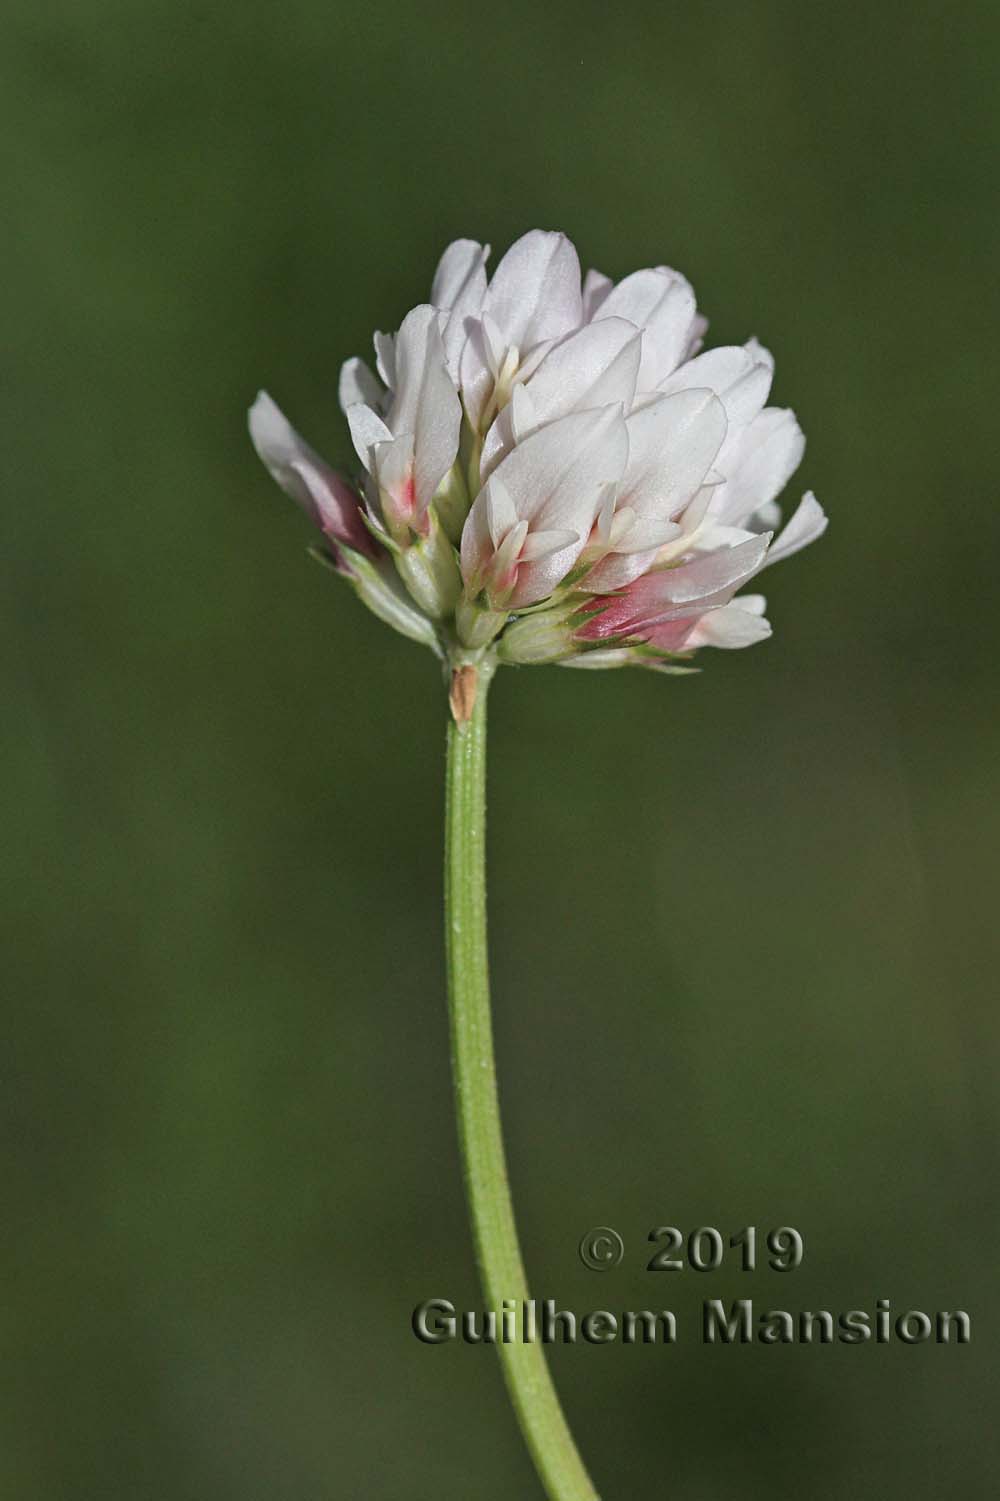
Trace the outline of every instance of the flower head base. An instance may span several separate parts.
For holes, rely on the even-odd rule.
[[[769,636],[762,595],[736,592],[765,567],[816,540],[827,526],[822,508],[808,492],[781,532],[777,498],[801,460],[805,440],[792,412],[767,405],[774,360],[756,341],[699,352],[706,328],[687,280],[664,266],[638,271],[616,284],[593,270],[582,281],[576,250],[563,234],[533,231],[516,241],[487,280],[488,247],[462,239],[447,247],[434,277],[430,302],[412,309],[395,335],[375,334],[376,371],[354,358],[341,368],[339,395],[362,470],[356,486],[324,464],[263,392],[250,411],[251,437],[266,467],[323,532],[327,556],[381,619],[455,661],[470,661],[489,646],[502,661],[594,667],[633,665],[676,671],[700,646],[743,647]]]

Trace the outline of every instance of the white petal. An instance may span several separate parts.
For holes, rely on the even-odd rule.
[[[523,388],[516,384],[510,402],[491,423],[484,439],[480,462],[480,478],[483,483],[505,456],[526,433],[518,433],[517,428],[518,407],[521,403],[518,394]],[[528,423],[529,430],[533,426],[529,416]],[[521,405],[520,410],[525,413],[525,408]]]
[[[484,311],[481,321],[483,344],[489,369],[494,380],[498,377],[505,362],[508,350],[508,346],[503,333],[494,319]]]
[[[769,638],[772,633],[770,624],[763,615],[765,604],[764,596],[743,596],[722,607],[707,612],[700,618],[688,637],[685,646],[692,649],[707,646],[729,649],[744,648]]]
[[[733,603],[737,607],[745,611],[758,616],[763,616],[766,609],[766,596],[759,594],[739,596]]]
[[[462,399],[472,427],[478,429],[494,383],[489,348],[481,320],[470,320],[466,339],[459,357],[459,371]]]
[[[352,405],[363,404],[376,409],[380,407],[385,395],[383,388],[364,360],[355,357],[343,362],[340,373],[338,391],[339,404],[345,413]]]
[[[473,505],[463,527],[460,543],[460,562],[462,577],[468,591],[475,592],[481,587],[483,576],[490,560],[496,552],[496,546],[490,533],[488,501],[484,499],[485,489]]]
[[[573,244],[563,234],[534,230],[525,235],[511,246],[498,265],[489,286],[485,308],[497,323],[508,345],[514,345],[524,352],[543,339],[559,337],[581,324],[582,311],[579,261]]]
[[[499,465],[494,476],[502,481],[513,499],[518,515],[548,527],[563,526],[589,534],[606,485],[619,479],[627,457],[628,439],[620,408],[609,408],[594,412],[574,413],[546,425],[519,444]]]
[[[628,416],[629,460],[619,493],[621,501],[628,504],[641,516],[671,519],[696,495],[725,437],[727,425],[724,405],[711,390],[701,389],[665,395]]]
[[[804,436],[792,412],[786,409],[764,408],[744,431],[732,454],[727,457],[727,481],[717,494],[712,510],[717,520],[731,525],[743,525],[753,513],[777,497],[800,462],[805,446]]]
[[[576,563],[584,543],[579,539],[567,546],[549,554],[537,561],[524,563],[519,567],[517,580],[510,602],[511,608],[518,609],[537,603],[546,598],[556,589]]]
[[[763,406],[769,392],[773,371],[773,359],[753,341],[755,346],[723,346],[706,352],[684,363],[659,386],[662,391],[671,392],[687,388],[704,387],[713,390],[723,401],[730,426],[736,428],[744,426],[754,418]]]
[[[580,583],[581,590],[591,594],[605,594],[620,590],[648,572],[658,560],[658,548],[644,551],[615,551],[600,559]]]
[[[606,319],[572,333],[551,348],[529,380],[514,387],[511,416],[505,424],[499,420],[492,425],[483,449],[482,472],[484,479],[512,446],[512,434],[519,443],[533,430],[572,411],[596,408],[620,403],[627,407],[633,398],[641,353],[640,335],[635,327],[620,319]]]
[[[513,388],[509,405],[505,410],[510,413],[510,430],[514,441],[521,441],[540,424],[537,404],[526,386],[522,383],[518,383]]]
[[[626,554],[648,552],[656,553],[662,547],[680,534],[682,528],[675,522],[667,519],[636,517],[620,538],[613,538],[613,547],[615,552]]]
[[[268,393],[260,391],[248,413],[248,425],[251,439],[257,454],[281,488],[307,510],[312,500],[308,487],[294,468],[295,461],[304,460],[310,463],[322,463],[318,456],[293,428]]]
[[[798,507],[768,551],[767,564],[779,561],[792,555],[820,537],[827,528],[828,518],[811,490],[804,495]]]
[[[486,514],[488,530],[494,547],[499,548],[505,536],[517,525],[518,517],[513,502],[502,482],[498,480],[489,489],[486,500]]]
[[[392,433],[380,416],[368,406],[359,403],[347,408],[346,415],[353,443],[359,458],[369,473],[374,473],[374,464],[372,453],[375,445],[392,439]]]
[[[686,357],[691,341],[695,307],[694,293],[689,284],[680,274],[661,267],[636,272],[617,284],[600,305],[596,318],[621,317],[643,329],[643,353],[638,382],[640,389],[653,389]]]
[[[575,408],[582,409],[618,403],[626,405],[633,399],[641,354],[641,337],[636,327],[620,318],[607,318],[577,330],[552,347],[530,379],[527,388],[536,407],[546,421]]]
[[[470,285],[481,286],[484,294],[486,289],[485,262],[489,254],[489,247],[470,240],[460,239],[451,243],[440,258],[433,281],[430,301],[437,308],[449,311],[465,296]]]
[[[637,519],[635,511],[629,505],[621,505],[614,512],[608,525],[603,526],[602,534],[610,545],[617,548],[631,530]],[[602,513],[598,520],[598,527],[602,528],[604,508],[607,504],[606,500],[602,506]]]
[[[617,485],[612,484],[607,486],[599,506],[596,523],[598,534],[605,543],[609,540],[614,523],[616,500]]]
[[[696,313],[692,322],[691,337],[687,353],[687,358],[691,358],[699,352],[704,342],[704,336],[709,326],[708,319],[700,313]]]
[[[448,374],[437,311],[428,304],[411,311],[404,320],[395,341],[396,388],[387,423],[395,434],[410,432],[414,438],[414,483],[418,510],[425,511],[439,484],[454,462],[458,448],[461,419],[461,405],[454,385]]]
[[[584,277],[582,291],[582,315],[585,321],[591,321],[601,304],[610,292],[614,284],[610,278],[595,269],[589,269]]]
[[[552,556],[580,542],[579,533],[565,529],[554,529],[552,530],[530,532],[527,537],[521,550],[521,561],[526,562],[536,562]]]
[[[504,577],[514,571],[528,533],[528,523],[520,520],[508,533],[496,551],[489,571],[494,583],[506,591],[510,586],[510,580]]]
[[[431,303],[446,314],[442,328],[443,343],[447,367],[453,382],[458,383],[461,354],[467,338],[469,322],[481,313],[487,287],[485,264],[490,248],[466,239],[451,243],[444,253],[436,271],[431,294]]]
[[[376,354],[376,367],[379,375],[388,389],[392,390],[396,384],[395,341],[391,334],[376,332],[373,337],[373,343]]]

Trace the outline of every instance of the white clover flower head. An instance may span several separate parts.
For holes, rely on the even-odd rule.
[[[781,532],[778,498],[803,457],[804,437],[791,410],[767,406],[773,358],[757,341],[700,351],[707,326],[685,277],[663,266],[637,271],[616,284],[595,270],[582,279],[575,246],[563,234],[536,230],[516,241],[487,279],[488,247],[463,239],[446,248],[433,279],[430,300],[409,312],[395,335],[375,334],[375,371],[357,358],[341,367],[339,396],[361,468],[356,484],[331,469],[295,432],[265,392],[250,409],[250,432],[257,452],[279,485],[300,504],[323,534],[322,551],[380,618],[453,663],[472,662],[487,649],[502,661],[592,667],[640,666],[679,672],[700,647],[748,647],[771,634],[761,594],[738,594],[762,569],[818,539],[828,524],[821,506],[808,491]]]

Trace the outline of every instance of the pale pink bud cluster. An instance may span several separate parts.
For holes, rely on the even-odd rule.
[[[395,335],[375,334],[376,370],[353,358],[341,370],[339,394],[361,468],[357,487],[328,467],[292,429],[263,392],[249,413],[252,440],[271,473],[323,531],[330,556],[373,610],[398,629],[452,657],[494,649],[502,660],[589,666],[635,665],[670,668],[702,646],[745,647],[770,635],[761,594],[737,594],[762,569],[815,540],[827,526],[824,512],[808,492],[781,532],[777,498],[801,460],[805,440],[792,411],[767,406],[774,360],[756,341],[699,352],[707,325],[685,277],[664,267],[641,270],[616,283],[592,270],[582,280],[576,250],[562,234],[534,230],[514,244],[487,279],[488,248],[464,239],[449,246],[438,265],[429,302],[410,311]]]

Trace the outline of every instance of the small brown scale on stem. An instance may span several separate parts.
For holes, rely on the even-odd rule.
[[[454,722],[461,727],[468,723],[472,715],[475,706],[478,682],[478,669],[475,665],[466,664],[453,669],[451,679],[449,694],[449,703]]]

